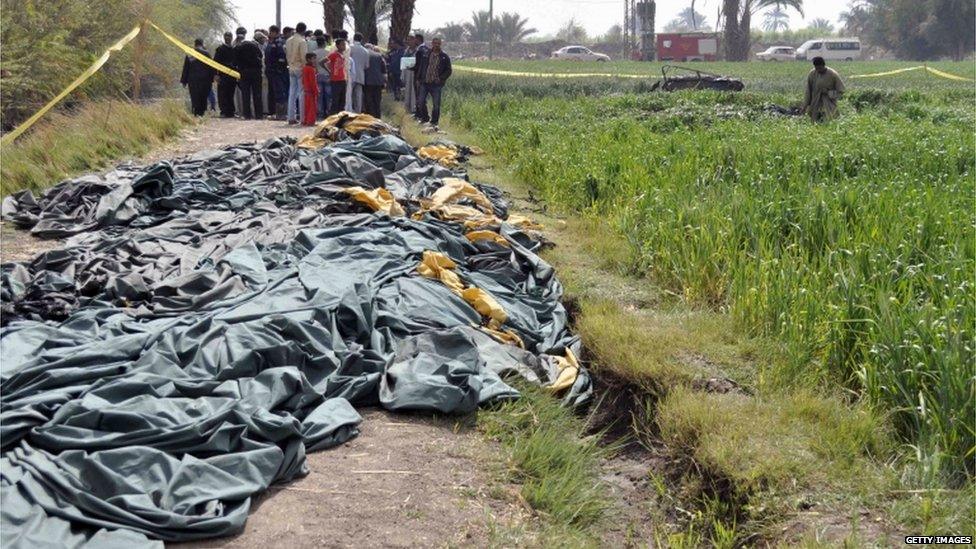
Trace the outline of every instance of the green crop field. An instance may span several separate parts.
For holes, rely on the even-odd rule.
[[[847,79],[848,92],[841,103],[841,119],[815,126],[805,118],[774,114],[770,105],[790,106],[801,102],[807,63],[697,63],[694,68],[742,77],[747,87],[742,93],[648,91],[662,65],[627,62],[585,63],[543,61],[462,63],[458,65],[531,72],[607,72],[650,75],[648,79],[601,78],[553,79],[472,74],[456,70],[444,99],[449,123],[474,133],[491,152],[511,163],[517,175],[565,215],[606,219],[628,244],[627,269],[678,296],[691,307],[729,313],[743,333],[780,342],[785,358],[761,367],[754,382],[761,390],[800,386],[869,404],[883,417],[900,444],[899,458],[908,458],[931,486],[958,486],[972,479],[974,451],[974,252],[974,161],[974,83],[946,79],[921,71],[875,78]],[[842,76],[889,71],[918,63],[854,62],[833,64]],[[969,78],[976,76],[973,63],[933,63],[941,71]]]

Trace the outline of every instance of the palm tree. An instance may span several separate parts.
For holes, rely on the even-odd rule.
[[[867,0],[851,1],[848,11],[840,13],[839,22],[843,24],[845,34],[866,36],[870,34],[877,25],[877,1]]]
[[[690,7],[684,9],[672,20],[665,26],[665,30],[669,32],[682,32],[701,29],[706,30],[710,29],[706,18],[703,14],[696,12]]]
[[[355,32],[361,33],[367,42],[375,44],[378,42],[378,20],[386,18],[392,9],[393,0],[347,0],[349,11],[353,19]]]
[[[791,8],[797,11],[802,15],[802,0],[723,0],[720,16],[723,20],[723,36],[725,59],[731,61],[744,61],[748,59],[751,42],[751,17],[758,11],[775,6],[782,8]]]
[[[434,34],[440,36],[445,40],[449,42],[460,42],[464,40],[466,32],[465,25],[460,22],[449,22],[444,25],[434,30]]]
[[[765,13],[764,18],[763,29],[769,32],[777,32],[783,30],[787,30],[789,27],[789,16],[786,12],[780,5],[776,5],[770,10]]]
[[[353,20],[355,33],[361,33],[367,42],[374,42],[376,39],[377,30],[376,15],[376,0],[347,0],[348,7]]]
[[[623,44],[623,27],[619,24],[614,24],[609,28],[605,34],[599,41],[610,44]]]
[[[816,18],[811,21],[808,26],[809,29],[814,30],[821,32],[825,34],[830,34],[834,32],[834,25],[828,20],[824,18]]]
[[[326,32],[330,33],[334,30],[342,29],[345,17],[345,0],[318,0],[323,6],[323,21]]]
[[[488,11],[484,10],[472,13],[472,17],[470,22],[464,24],[470,40],[473,42],[488,42],[492,26]],[[498,23],[498,18],[496,17],[494,23],[494,27],[497,37]]]
[[[584,27],[577,22],[575,18],[571,18],[558,30],[556,37],[569,43],[580,44],[585,43],[588,39],[588,35]]]
[[[526,28],[528,24],[528,20],[522,18],[519,14],[504,12],[501,16],[496,25],[496,36],[502,43],[511,44],[520,42],[528,36],[539,32],[534,28]]]
[[[392,38],[403,41],[410,32],[412,24],[412,19],[414,11],[415,0],[393,0],[392,5],[390,34]]]

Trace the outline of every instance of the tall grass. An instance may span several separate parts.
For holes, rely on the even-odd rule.
[[[928,87],[929,78],[911,73],[919,84],[907,87],[904,79],[891,79],[893,90],[853,83],[842,108],[845,116],[830,125],[814,126],[805,121],[766,114],[767,103],[795,100],[775,77],[751,76],[760,91],[735,95],[706,93],[638,94],[633,84],[604,80],[602,92],[591,84],[558,84],[549,97],[541,90],[546,81],[459,76],[445,108],[453,122],[479,134],[489,148],[512,163],[518,175],[541,191],[550,204],[612,220],[636,253],[631,267],[691,302],[731,313],[745,331],[781,339],[788,347],[788,359],[770,366],[759,378],[776,387],[840,388],[853,399],[865,399],[882,411],[919,460],[924,484],[958,483],[973,476],[976,405],[973,380],[974,276],[974,118],[972,84],[942,81]],[[943,67],[961,74],[963,67]],[[761,70],[751,63],[742,70]]]
[[[104,167],[111,162],[127,156],[143,154],[159,143],[177,134],[192,119],[181,101],[166,100],[144,106],[122,101],[102,101],[89,103],[71,112],[56,113],[48,116],[11,144],[0,149],[0,194],[5,195],[25,189],[39,190],[52,185],[69,176]]]

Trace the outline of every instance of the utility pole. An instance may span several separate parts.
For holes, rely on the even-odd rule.
[[[654,0],[642,0],[636,4],[640,30],[640,37],[639,46],[642,61],[654,61],[656,56],[655,30],[656,4]]]
[[[489,0],[489,35],[488,39],[489,45],[489,51],[488,55],[490,61],[493,59],[494,28],[493,7],[493,0]]]
[[[629,35],[630,13],[630,0],[624,0],[624,20],[622,28],[622,50],[621,55],[624,60],[628,59],[629,55]]]
[[[280,31],[281,25],[281,0],[276,0],[276,25],[279,29]]]

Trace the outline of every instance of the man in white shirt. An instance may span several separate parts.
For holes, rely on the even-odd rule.
[[[360,33],[354,33],[354,44],[349,49],[349,54],[353,62],[351,77],[352,87],[351,101],[352,99],[351,111],[357,113],[361,113],[363,108],[363,97],[365,78],[365,69],[368,63],[369,53],[363,44],[363,35]]]
[[[295,33],[285,41],[285,50],[289,76],[289,83],[287,117],[289,125],[299,124],[299,119],[304,109],[304,92],[302,86],[302,69],[306,62],[305,56],[308,52],[307,44],[304,34],[307,28],[304,22],[300,22],[296,26]]]

